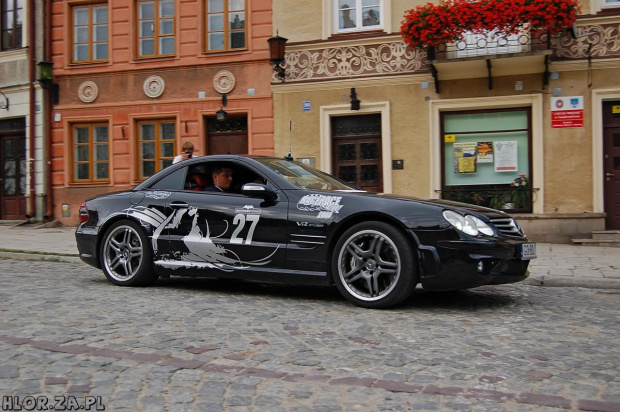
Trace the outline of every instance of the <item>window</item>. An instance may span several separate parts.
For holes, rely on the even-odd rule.
[[[481,205],[497,209],[505,209],[522,212],[531,212],[534,193],[530,185],[520,185],[524,179],[531,183],[530,151],[531,141],[531,113],[529,108],[442,113],[443,175],[444,175],[442,197],[446,199]]]
[[[176,125],[174,120],[163,120],[159,121],[146,121],[138,123],[138,130],[139,178],[144,179],[171,165],[176,152]]]
[[[603,6],[603,8],[609,8],[620,7],[620,0],[602,0]]]
[[[369,29],[378,29],[382,27],[381,22],[381,12],[382,0],[335,0],[336,10],[336,17],[335,22],[336,28],[336,32],[342,32],[355,31]]]
[[[72,61],[78,63],[104,61],[108,60],[108,9],[107,5],[91,5],[87,6],[73,7],[73,54]]]
[[[24,0],[0,0],[0,33],[1,37],[0,46],[0,50],[4,50],[18,48],[22,47],[22,35],[23,13],[23,4]]]
[[[207,0],[207,13],[206,17],[207,37],[206,42],[208,51],[219,51],[241,49],[246,49],[246,4],[245,0]]]
[[[175,54],[175,5],[174,0],[156,0],[152,1],[139,1],[138,6],[138,53],[139,57],[153,57],[171,55]]]
[[[109,181],[109,137],[107,124],[81,124],[73,126],[72,130],[73,140],[73,181],[77,183],[96,182],[105,182]]]

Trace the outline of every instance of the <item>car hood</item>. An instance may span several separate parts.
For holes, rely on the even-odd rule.
[[[422,203],[462,212],[462,213],[471,212],[477,213],[488,217],[489,218],[504,218],[509,216],[504,212],[493,209],[475,205],[440,199],[426,199],[408,196],[385,194],[375,194],[379,197],[407,201],[413,201],[418,203]]]

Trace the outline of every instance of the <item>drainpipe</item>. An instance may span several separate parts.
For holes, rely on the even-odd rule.
[[[45,217],[48,219],[54,219],[52,180],[52,95],[55,91],[52,70],[52,82],[51,89],[47,91],[45,105],[45,116],[44,120],[45,130],[44,136],[45,140],[45,171],[44,175],[46,180],[46,210]],[[43,0],[45,3],[45,28],[44,33],[45,55],[44,60],[48,61],[52,61],[51,50],[51,27],[52,23],[51,0]]]
[[[35,106],[36,92],[35,88],[36,58],[35,29],[35,0],[29,0],[28,21],[28,55],[30,68],[29,73],[29,135],[29,155],[28,159],[29,171],[29,185],[30,189],[28,199],[28,207],[26,216],[29,220],[36,215],[35,192],[35,111]]]

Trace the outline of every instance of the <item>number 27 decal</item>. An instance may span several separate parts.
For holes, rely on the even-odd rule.
[[[230,240],[230,243],[235,244],[245,244],[250,245],[252,241],[253,234],[256,227],[260,218],[260,215],[254,215],[236,214],[233,220],[233,223],[236,227],[234,231]],[[238,236],[245,226],[247,221],[251,223],[245,240]]]

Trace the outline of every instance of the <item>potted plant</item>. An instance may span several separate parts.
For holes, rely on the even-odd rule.
[[[513,204],[513,209],[523,209],[528,207],[529,201],[529,189],[528,180],[526,174],[522,173],[511,183],[512,190],[510,195],[510,199]]]

